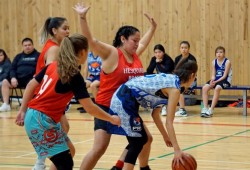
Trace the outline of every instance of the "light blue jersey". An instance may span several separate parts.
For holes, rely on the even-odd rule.
[[[161,89],[166,88],[176,88],[181,90],[179,77],[175,75],[169,74],[160,73],[160,74],[147,75],[134,78],[130,80],[118,88],[113,95],[111,102],[109,114],[114,115],[118,115],[121,119],[121,127],[118,127],[109,123],[108,124],[108,132],[112,134],[117,134],[134,137],[141,137],[142,121],[138,113],[139,111],[139,103],[143,107],[155,108],[161,105],[167,104],[167,97],[161,91]]]
[[[95,55],[91,52],[89,52],[88,55],[88,60],[87,58],[88,64],[88,70],[90,74],[95,76],[100,75],[101,67],[102,65],[102,61],[100,57],[98,56],[93,56]]]

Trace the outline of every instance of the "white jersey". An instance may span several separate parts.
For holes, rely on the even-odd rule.
[[[161,74],[156,74],[137,77],[130,80],[124,84],[119,87],[113,95],[111,102],[109,113],[112,115],[118,115],[121,119],[121,126],[119,127],[115,126],[108,122],[107,128],[107,132],[112,134],[116,134],[134,137],[141,137],[142,121],[138,113],[139,111],[139,103],[143,107],[157,108],[158,106],[167,104],[167,97],[161,91],[161,89],[166,88],[176,88],[181,90],[179,77],[175,75],[169,74],[159,73]]]
[[[161,93],[161,89],[166,88],[176,88],[180,90],[181,89],[180,84],[180,80],[178,76],[172,74],[168,74],[160,73],[161,74],[156,74],[141,76],[133,79],[125,83],[125,85],[129,87],[133,92],[138,102],[140,103],[142,107],[147,107],[154,108],[159,105],[162,104],[166,104],[167,100],[167,96],[164,96],[162,92]]]

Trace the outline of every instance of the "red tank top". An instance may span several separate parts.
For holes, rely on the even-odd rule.
[[[49,48],[53,46],[58,46],[58,44],[54,42],[50,39],[48,39],[43,48],[41,53],[40,54],[37,62],[35,75],[36,75],[46,66],[45,63],[46,65],[45,60],[45,55]],[[36,87],[34,94],[37,94],[40,88],[40,85],[37,89]]]
[[[28,103],[28,107],[39,111],[43,113],[52,118],[55,122],[59,122],[61,117],[63,114],[68,103],[72,98],[73,96],[73,92],[71,91],[62,94],[58,93],[55,92],[56,85],[59,79],[59,77],[57,71],[57,62],[52,62],[48,67],[46,71],[45,75],[41,83],[41,86],[39,91],[37,95]]]
[[[141,76],[145,73],[144,72],[142,64],[140,60],[136,54],[133,55],[133,59],[134,59],[133,63],[128,63],[124,55],[120,49],[118,49],[118,53],[119,59],[117,68],[111,73],[107,74],[105,74],[102,69],[100,76],[100,85],[96,99],[96,103],[108,107],[110,107],[110,103],[113,93],[117,90],[120,85],[126,82],[130,79],[134,77]]]
[[[58,44],[54,42],[50,39],[49,39],[44,46],[42,50],[41,54],[40,54],[37,62],[35,75],[36,75],[44,68],[46,63],[45,62],[45,55],[49,48],[53,46],[58,46]]]

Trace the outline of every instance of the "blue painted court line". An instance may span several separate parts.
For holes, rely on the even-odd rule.
[[[208,144],[216,142],[222,140],[238,135],[245,133],[250,132],[250,129],[246,130],[243,131],[239,132],[238,132],[234,134],[225,136],[217,139],[211,140],[210,141],[199,144],[192,146],[182,149],[182,151],[186,151],[192,149]],[[13,167],[11,166],[18,167],[32,167],[35,165],[21,164],[0,164],[0,168],[2,166],[8,166]],[[149,161],[153,161],[157,159],[169,156],[174,154],[174,152],[173,152],[166,154],[158,156],[158,157],[153,158],[149,159]],[[111,169],[97,168],[93,168],[96,170],[109,170]],[[74,169],[77,168],[81,168],[79,167],[74,167]]]
[[[248,132],[250,132],[250,129],[246,130],[243,131],[239,132],[238,132],[234,134],[222,137],[214,140],[210,140],[210,141],[199,144],[192,146],[182,149],[182,151],[186,151],[192,149],[208,144],[216,142],[222,140],[227,139],[227,138],[242,134]],[[149,161],[153,161],[157,159],[169,156],[174,154],[174,152],[173,152],[166,154],[158,156],[158,157],[153,158],[149,159]],[[96,168],[94,169],[99,170],[108,170],[110,169]]]
[[[192,146],[182,149],[182,151],[186,151],[192,149],[208,144],[222,140],[227,139],[227,138],[242,134],[248,132],[250,132],[250,129],[246,130],[243,131],[239,132],[238,132],[234,134],[226,136],[213,140],[211,140],[207,142],[202,143],[197,145]],[[158,157],[149,159],[149,161],[152,161],[157,159],[160,158],[166,157],[174,154],[174,152],[173,152],[159,156]]]

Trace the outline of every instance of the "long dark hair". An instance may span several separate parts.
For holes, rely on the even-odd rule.
[[[139,31],[136,27],[130,26],[123,26],[121,27],[120,27],[116,34],[115,39],[113,41],[113,46],[116,47],[120,47],[123,43],[121,41],[121,36],[124,36],[126,40],[127,40],[130,35],[134,35],[136,32],[140,32]]]
[[[154,51],[158,49],[159,50],[163,52],[164,54],[165,52],[165,48],[162,46],[164,45],[158,44],[154,46]]]
[[[0,49],[0,53],[3,53],[4,57],[3,63],[4,62],[7,60],[9,60],[9,59],[6,53],[3,49]]]
[[[178,62],[178,63],[174,71],[174,75],[175,73],[180,79],[182,83],[184,83],[188,82],[193,72],[195,75],[198,70],[198,66],[196,62],[192,60],[188,60],[187,62],[187,58],[185,58]]]
[[[154,46],[154,51],[158,49],[159,50],[163,52],[165,54],[162,56],[167,57],[171,57],[165,52],[165,48],[162,46],[164,45],[158,44]]]

